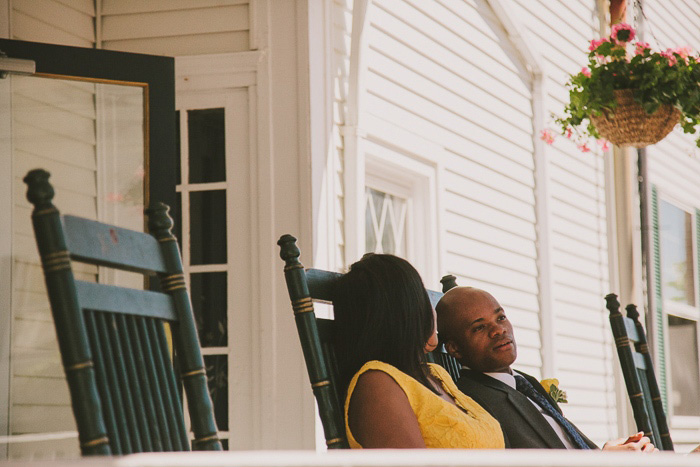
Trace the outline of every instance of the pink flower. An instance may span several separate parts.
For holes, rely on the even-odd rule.
[[[686,59],[692,54],[692,50],[689,46],[685,46],[683,47],[679,47],[673,50],[676,54],[680,55],[682,58]]]
[[[600,139],[598,139],[597,142],[600,147],[602,151],[608,151],[610,148],[610,142],[602,138]]]
[[[591,76],[591,72],[589,68],[588,67],[584,67],[581,69],[581,73],[586,77],[590,78]]]
[[[555,137],[551,130],[547,129],[545,129],[541,131],[540,135],[540,139],[544,141],[547,144],[551,145],[554,141]]]
[[[619,23],[612,26],[611,31],[611,38],[613,42],[619,45],[633,40],[636,34],[635,30],[628,24],[624,23]]]
[[[585,152],[590,152],[590,148],[588,147],[587,143],[582,144],[578,145],[578,149],[582,152],[587,153]]]
[[[565,135],[567,139],[571,139],[573,134],[571,128],[567,128],[566,131]]]
[[[120,193],[111,192],[106,195],[106,200],[109,202],[114,202],[112,203],[120,202],[124,201],[124,194]]]
[[[640,55],[644,54],[645,51],[650,49],[649,43],[645,42],[637,42],[636,44],[635,51],[635,55]]]
[[[668,49],[665,51],[660,52],[660,55],[668,59],[669,65],[669,66],[673,66],[677,63],[677,59],[674,54],[674,50],[672,49]]]
[[[608,42],[608,39],[602,38],[604,39],[592,40],[590,42],[589,51],[593,51],[595,50],[601,45],[606,42]]]

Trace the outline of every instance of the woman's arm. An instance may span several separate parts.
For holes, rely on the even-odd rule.
[[[365,448],[426,448],[422,437],[416,416],[411,407],[407,396],[395,380],[384,372],[373,370],[360,375],[351,397],[348,412],[350,430],[358,443]]]

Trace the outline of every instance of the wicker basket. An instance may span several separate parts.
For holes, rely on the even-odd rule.
[[[633,90],[614,90],[614,94],[618,105],[615,109],[596,117],[591,115],[590,119],[602,137],[619,146],[630,146],[641,148],[658,142],[671,132],[680,119],[680,111],[672,105],[661,106],[657,111],[650,115],[633,99]]]

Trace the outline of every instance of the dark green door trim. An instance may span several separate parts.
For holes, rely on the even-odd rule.
[[[0,39],[0,49],[10,57],[35,60],[37,74],[55,75],[83,79],[140,83],[147,86],[148,110],[148,150],[149,158],[148,199],[155,201],[160,201],[172,206],[176,206],[176,194],[175,189],[179,155],[177,151],[176,140],[174,58],[97,49],[91,49],[13,40]],[[175,223],[179,225],[179,219],[174,219]]]
[[[37,74],[76,79],[109,82],[129,82],[146,88],[148,105],[147,149],[148,159],[148,198],[166,203],[173,206],[177,205],[176,185],[179,162],[177,147],[175,112],[174,58],[103,50],[82,48],[4,39],[0,39],[0,50],[10,57],[34,60]],[[6,219],[0,228],[0,238],[3,242],[0,246],[0,326],[0,435],[6,435],[9,428],[9,389],[10,373],[9,369],[11,310],[11,221]],[[0,108],[10,109],[9,80],[0,80]],[[3,144],[0,165],[3,174],[13,174],[10,153]],[[13,195],[10,183],[3,179],[0,186],[5,199],[11,204]],[[0,135],[10,135],[9,113],[7,118],[0,118]],[[0,444],[0,460],[7,458],[7,444]],[[181,220],[175,217],[178,213],[170,212],[177,226]]]

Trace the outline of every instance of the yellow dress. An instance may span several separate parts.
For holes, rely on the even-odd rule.
[[[505,448],[502,430],[497,420],[471,398],[459,391],[446,370],[439,365],[429,364],[431,374],[440,381],[444,390],[453,397],[457,405],[453,405],[431,391],[418,381],[389,364],[374,360],[366,363],[353,377],[349,386],[344,408],[346,433],[351,448],[363,448],[352,435],[348,423],[348,413],[349,403],[359,377],[366,371],[379,370],[391,376],[404,391],[417,418],[423,439],[427,448],[456,448],[501,449]]]

